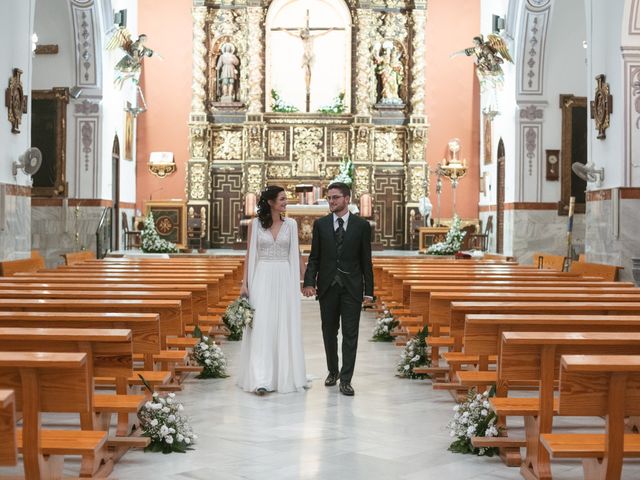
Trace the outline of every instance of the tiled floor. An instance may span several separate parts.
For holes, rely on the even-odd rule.
[[[312,388],[306,392],[283,395],[275,394],[259,397],[242,391],[234,385],[235,361],[239,352],[239,343],[233,342],[223,344],[230,365],[230,378],[210,380],[187,379],[184,391],[178,394],[199,437],[195,450],[185,454],[166,455],[133,451],[126,454],[116,466],[111,478],[143,480],[150,479],[221,479],[225,480],[248,479],[327,479],[486,480],[521,479],[518,469],[505,467],[498,459],[455,454],[446,451],[450,441],[446,425],[452,414],[453,401],[448,393],[431,389],[429,381],[400,379],[394,376],[399,350],[391,344],[368,342],[374,322],[372,314],[364,314],[361,321],[360,342],[354,385],[356,396],[351,398],[340,395],[337,387],[324,388],[325,366],[318,307],[314,300],[303,300],[303,311],[307,372],[315,377]],[[565,480],[583,478],[580,462],[553,462],[554,479]],[[624,479],[640,479],[640,463],[626,462]],[[67,462],[69,474],[77,473],[77,463]],[[522,435],[522,428],[514,428],[514,433]]]

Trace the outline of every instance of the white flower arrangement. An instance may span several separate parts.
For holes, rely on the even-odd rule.
[[[229,340],[241,340],[243,329],[246,327],[252,328],[253,320],[255,310],[253,308],[246,297],[240,297],[228,306],[223,317],[223,321],[230,331]]]
[[[318,109],[318,113],[329,114],[341,114],[345,112],[346,107],[344,103],[345,93],[341,91],[333,100],[332,104],[322,107]]]
[[[196,378],[224,378],[228,377],[226,370],[226,358],[222,350],[213,340],[210,336],[204,336],[197,325],[194,332],[195,337],[201,340],[194,346],[190,356],[192,360],[202,367],[202,371]]]
[[[273,112],[286,113],[290,113],[299,112],[298,108],[290,104],[286,103],[275,89],[271,90],[272,103],[271,107]]]
[[[400,360],[397,367],[397,375],[402,378],[423,378],[424,374],[415,374],[414,368],[422,366],[430,366],[431,362],[426,341],[428,333],[426,324],[423,329],[414,337],[409,340],[406,345],[400,356]]]
[[[494,447],[474,447],[471,442],[471,437],[498,437],[501,430],[496,426],[497,416],[490,408],[489,398],[495,395],[495,389],[491,388],[480,395],[473,388],[469,393],[465,402],[457,405],[453,408],[455,414],[448,425],[450,436],[456,438],[447,449],[455,453],[472,454],[480,456],[494,456],[499,450]]]
[[[355,169],[352,161],[348,157],[344,157],[341,165],[340,166],[339,174],[333,179],[331,183],[339,182],[344,183],[349,186],[352,186],[354,177],[354,171]]]
[[[141,233],[141,248],[144,253],[177,253],[178,251],[177,246],[173,243],[163,239],[161,239],[156,229],[152,212],[150,210],[144,222],[144,227]]]
[[[461,220],[456,214],[453,219],[452,224],[448,232],[444,241],[432,245],[426,250],[426,254],[435,255],[454,255],[460,250],[464,236],[467,234],[461,230]]]
[[[184,407],[177,399],[173,392],[161,395],[152,391],[152,387],[139,375],[148,390],[152,392],[151,400],[147,401],[138,412],[138,416],[142,430],[142,435],[151,439],[150,445],[145,447],[145,451],[161,452],[166,454],[174,452],[184,453],[191,449],[197,437],[193,432],[186,417],[183,416]]]
[[[382,311],[377,317],[375,326],[372,335],[372,340],[375,341],[388,342],[393,340],[391,333],[400,323],[395,318],[383,303],[382,307]]]

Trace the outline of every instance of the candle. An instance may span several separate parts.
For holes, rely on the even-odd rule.
[[[245,196],[245,208],[244,212],[246,217],[251,217],[255,215],[256,205],[256,195],[253,193],[247,193]]]
[[[361,216],[366,218],[371,217],[372,213],[372,199],[370,194],[365,194],[361,195],[360,202],[360,212]]]

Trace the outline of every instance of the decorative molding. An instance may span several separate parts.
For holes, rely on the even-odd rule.
[[[13,68],[12,75],[9,80],[8,87],[5,91],[5,105],[8,109],[8,119],[11,124],[11,133],[20,133],[19,127],[22,122],[22,116],[27,113],[28,101],[28,96],[23,94],[24,92],[21,78],[22,70],[18,68]]]
[[[81,198],[71,198],[67,199],[59,198],[32,198],[31,203],[32,207],[62,207],[66,202],[68,207],[113,207],[113,201],[105,199]],[[120,202],[119,204],[120,208],[135,209],[135,203],[130,203]]]
[[[75,157],[76,161],[75,170],[75,191],[76,195],[84,195],[93,196],[97,194],[98,190],[98,177],[96,168],[97,162],[99,126],[99,118],[97,117],[80,117],[76,118],[76,134]],[[89,190],[85,189],[89,186]]]
[[[624,109],[624,148],[623,152],[624,158],[624,185],[636,186],[640,184],[640,178],[637,173],[640,163],[633,163],[640,153],[640,141],[638,135],[640,128],[640,51],[629,52],[623,51],[624,91],[623,107]]]
[[[263,104],[263,99],[264,95],[263,88],[264,73],[263,71],[264,39],[262,25],[264,17],[264,10],[260,7],[247,7],[247,16],[248,44],[252,46],[248,50],[248,60],[247,64],[248,76],[248,91],[246,100],[248,112],[253,113],[264,111]]]
[[[533,175],[533,169],[534,161],[536,158],[538,143],[539,127],[531,125],[526,125],[524,128],[524,141],[525,155],[528,161],[528,175],[531,176]]]
[[[630,8],[630,11],[628,27],[628,34],[631,36],[640,35],[640,0],[632,0]]]
[[[524,37],[522,47],[523,50],[521,55],[519,95],[543,95],[544,81],[544,61],[547,31],[550,14],[551,4],[549,0],[533,3],[530,1],[526,4],[524,18]]]
[[[0,186],[4,186],[5,190],[5,194],[9,196],[22,196],[27,197],[31,196],[31,187],[27,186],[18,185],[12,184],[6,184],[0,183]]]
[[[205,22],[207,14],[207,8],[203,6],[192,7],[193,26],[192,77],[192,93],[191,110],[195,113],[205,113],[205,107],[206,63],[206,57],[207,53],[206,42]]]
[[[357,115],[369,115],[372,105],[375,101],[375,80],[374,69],[371,54],[372,38],[375,32],[374,26],[375,18],[375,13],[368,9],[361,9],[357,11],[357,25],[356,70],[355,88],[356,112]]]
[[[612,97],[610,93],[610,87],[608,83],[606,83],[606,78],[604,74],[600,74],[595,77],[597,83],[594,95],[594,100],[590,102],[591,112],[591,118],[595,119],[596,128],[598,131],[597,139],[606,139],[606,131],[610,124],[610,115],[612,111]]]
[[[37,55],[47,55],[58,54],[59,52],[59,46],[56,44],[38,44],[35,49],[34,53]]]
[[[77,86],[98,88],[101,84],[99,65],[100,60],[98,53],[97,37],[99,32],[96,27],[97,23],[97,14],[96,7],[93,0],[86,1],[76,0],[71,0],[71,7],[75,41],[76,47],[76,66],[75,73]]]
[[[85,99],[80,103],[74,103],[74,110],[75,114],[90,115],[99,113],[100,104],[97,102],[93,102],[89,100]]]
[[[530,122],[537,121],[543,121],[544,113],[543,109],[539,108],[535,105],[532,104],[525,107],[520,107],[519,118]]]
[[[411,110],[413,115],[424,115],[425,111],[425,41],[426,11],[417,9],[412,12],[412,18],[411,16],[413,31],[412,45],[413,49],[413,65],[411,69],[412,80],[411,87]]]
[[[586,192],[586,201],[591,202],[611,200],[612,196],[612,189],[602,189],[598,190],[594,190]],[[619,187],[615,189],[619,191],[619,198],[622,200],[640,200],[640,188],[630,187]]]

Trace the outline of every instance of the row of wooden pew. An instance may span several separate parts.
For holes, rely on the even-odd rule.
[[[0,317],[0,435],[14,441],[0,442],[0,465],[16,465],[18,450],[22,455],[24,474],[27,479],[61,478],[64,456],[81,456],[80,477],[106,477],[127,449],[147,446],[149,440],[140,436],[136,415],[151,393],[142,389],[141,375],[155,390],[175,391],[181,389],[184,375],[201,369],[189,363],[189,349],[198,342],[192,335],[196,326],[209,335],[225,334],[221,316],[227,304],[237,296],[243,272],[243,257],[148,259],[130,259],[118,258],[99,260],[70,256],[66,266],[46,270],[41,257],[35,255],[30,259],[0,262]],[[43,428],[49,413],[76,413],[79,419],[77,428],[72,430]],[[15,427],[21,418],[22,429]]]
[[[496,396],[490,400],[492,409],[498,414],[501,437],[474,438],[476,447],[498,447],[506,465],[519,466],[523,477],[529,479],[552,479],[551,458],[575,458],[583,460],[585,479],[620,479],[623,458],[640,455],[640,434],[625,429],[625,418],[637,415],[640,374],[640,291],[631,283],[604,280],[611,270],[600,265],[586,263],[568,272],[511,262],[396,259],[375,259],[374,274],[382,290],[378,292],[388,308],[398,316],[401,325],[396,333],[400,338],[410,337],[426,325],[429,331],[427,343],[431,348],[431,366],[414,370],[432,376],[434,389],[449,390],[456,399],[464,398],[471,387],[481,391],[495,384]],[[553,415],[586,416],[605,416],[607,427],[599,434],[571,433],[553,433]],[[525,418],[525,438],[513,438],[507,427],[507,418],[516,416]],[[526,448],[526,456],[520,457],[521,447]]]

